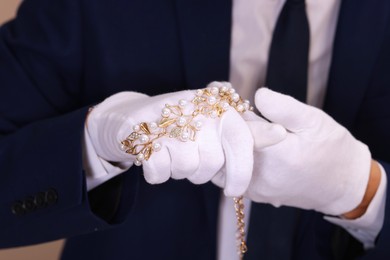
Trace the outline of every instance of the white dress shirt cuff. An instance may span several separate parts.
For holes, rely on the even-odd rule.
[[[365,214],[359,218],[350,220],[334,217],[325,216],[324,218],[328,221],[332,223],[340,226],[347,230],[351,235],[357,239],[363,244],[365,249],[369,249],[375,247],[375,241],[382,228],[384,220],[385,210],[386,195],[387,185],[387,180],[386,173],[383,167],[380,164],[381,176],[381,180],[378,189]]]
[[[87,190],[89,191],[121,173],[125,172],[132,166],[133,162],[121,163],[116,163],[115,165],[99,157],[96,153],[87,130],[86,131],[86,127],[84,131],[83,156],[83,167],[86,173],[86,180]]]

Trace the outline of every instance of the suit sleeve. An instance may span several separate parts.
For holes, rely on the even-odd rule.
[[[137,183],[136,174],[116,178],[105,186],[89,194],[87,193],[82,162],[82,140],[87,106],[84,102],[83,83],[83,27],[81,1],[25,0],[21,6],[15,19],[0,27],[0,84],[1,88],[0,101],[0,248],[32,244],[100,230],[123,221],[135,192]],[[109,210],[101,210],[108,204]],[[126,204],[121,200],[126,196]],[[122,184],[129,181],[129,185]]]

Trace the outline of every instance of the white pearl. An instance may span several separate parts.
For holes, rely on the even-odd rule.
[[[196,92],[196,96],[202,96],[203,94],[203,90],[202,89],[198,89]]]
[[[149,128],[153,130],[155,130],[157,127],[157,123],[153,122],[149,123]]]
[[[145,158],[144,154],[140,153],[136,156],[136,160],[141,161],[143,161]]]
[[[153,143],[152,147],[153,151],[157,151],[156,152],[160,150],[161,150],[161,144],[157,142],[155,143]]]
[[[234,88],[230,88],[229,91],[230,94],[234,94],[236,92]]]
[[[222,93],[223,92],[225,92],[229,89],[224,85],[220,87],[219,91]]]
[[[180,99],[178,103],[179,103],[179,106],[183,107],[187,105],[187,100],[181,99]]]
[[[210,117],[212,118],[216,118],[218,115],[218,113],[214,110],[210,113]]]
[[[140,142],[143,144],[148,142],[149,141],[149,137],[145,134],[142,134],[139,138]]]
[[[140,130],[140,126],[138,124],[133,126],[133,131],[138,132]]]
[[[199,130],[202,126],[202,122],[200,121],[196,121],[194,124],[195,128]]]
[[[142,162],[137,160],[135,160],[134,163],[136,166],[141,166],[142,164]]]
[[[162,111],[162,116],[165,117],[169,117],[171,113],[171,110],[168,108],[163,108]]]
[[[244,103],[247,103],[249,106],[250,102],[250,101],[246,99],[245,101],[244,99]]]
[[[249,110],[250,106],[249,103],[244,103],[243,105],[245,110]]]
[[[225,101],[223,101],[222,103],[221,101],[221,106],[223,110],[227,110],[229,108],[229,104]]]
[[[216,95],[220,92],[219,91],[218,87],[213,86],[213,87],[210,88],[210,92],[212,95]]]
[[[176,120],[176,124],[179,126],[184,126],[187,122],[186,118],[184,117],[180,117]]]
[[[231,96],[231,97],[234,102],[238,102],[240,98],[239,94],[235,93],[234,92]]]
[[[238,112],[242,112],[244,110],[244,106],[242,104],[238,104],[240,105],[237,105],[236,109]]]
[[[212,96],[209,96],[207,99],[207,103],[210,105],[214,105],[217,101],[216,97]]]
[[[120,148],[122,151],[126,151],[127,150],[127,146],[123,144],[121,144]]]
[[[181,140],[183,141],[187,141],[189,138],[189,133],[187,132],[182,132],[181,136]]]

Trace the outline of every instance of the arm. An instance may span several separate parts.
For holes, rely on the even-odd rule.
[[[0,207],[0,247],[17,246],[77,235],[109,227],[107,222],[93,213],[89,204],[81,158],[84,123],[87,110],[83,101],[81,91],[83,55],[81,10],[79,1],[41,1],[24,1],[18,13],[18,18],[0,28],[0,75],[2,91],[0,97],[0,188],[1,192]],[[55,192],[54,199],[44,199],[43,205],[33,201],[50,190]],[[108,223],[119,223],[121,218],[114,216]],[[131,196],[127,202],[126,208],[130,208],[132,204]],[[133,185],[128,185],[129,189],[134,188],[137,182],[133,180]],[[23,209],[17,211],[18,205]]]

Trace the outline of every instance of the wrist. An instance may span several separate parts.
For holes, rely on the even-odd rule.
[[[367,210],[367,209],[375,195],[378,189],[380,183],[381,177],[380,167],[379,167],[378,163],[374,160],[372,160],[371,163],[370,173],[366,191],[360,204],[354,209],[353,210],[343,214],[341,215],[346,219],[355,219],[361,217]]]

